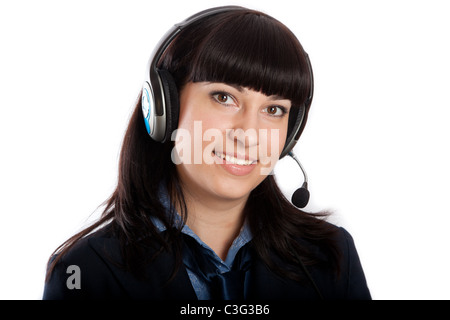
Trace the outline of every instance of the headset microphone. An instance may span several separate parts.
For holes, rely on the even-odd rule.
[[[304,176],[304,181],[301,187],[294,192],[292,196],[291,200],[294,205],[299,208],[303,208],[308,204],[310,196],[310,194],[308,190],[308,178],[306,173],[300,162],[291,150],[288,154],[288,155],[295,160],[302,171],[302,172]]]

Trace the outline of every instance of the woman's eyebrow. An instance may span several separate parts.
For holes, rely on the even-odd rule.
[[[290,100],[282,96],[278,95],[272,95],[268,97],[270,101],[283,100]],[[235,89],[239,92],[241,93],[244,92],[244,87],[240,86],[240,85],[225,83],[227,85]]]
[[[273,101],[278,100],[290,100],[286,98],[278,95],[272,95],[268,97],[270,101],[271,100]]]
[[[241,93],[244,91],[244,87],[240,86],[241,85],[232,84],[224,83],[227,85],[234,88],[235,89]]]

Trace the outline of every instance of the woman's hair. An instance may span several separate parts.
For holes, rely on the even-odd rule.
[[[201,20],[183,29],[169,46],[159,62],[159,67],[167,70],[172,74],[179,92],[187,82],[209,81],[240,85],[270,95],[278,95],[292,101],[291,114],[296,114],[307,98],[312,85],[305,53],[297,39],[288,28],[270,16],[253,10],[241,10],[221,13]],[[48,276],[58,260],[80,240],[99,227],[109,223],[114,233],[119,238],[125,268],[139,276],[143,272],[142,253],[145,247],[158,243],[161,252],[165,250],[173,252],[176,259],[175,272],[181,264],[181,226],[174,229],[175,207],[181,208],[179,213],[185,222],[188,212],[176,166],[171,159],[172,141],[161,143],[153,141],[147,134],[141,109],[141,99],[138,99],[125,134],[120,155],[117,188],[106,202],[101,218],[95,223],[72,237],[55,250],[56,256],[50,264]],[[253,235],[252,246],[259,257],[273,270],[281,275],[300,280],[301,274],[294,266],[298,265],[297,256],[301,257],[304,265],[319,263],[319,257],[308,251],[302,241],[315,244],[327,253],[328,259],[335,262],[338,258],[337,248],[332,240],[335,228],[323,220],[324,214],[311,214],[298,209],[287,200],[279,189],[273,176],[269,175],[251,192],[244,210]],[[168,215],[159,198],[161,183],[166,187],[172,201],[172,207]],[[153,224],[150,216],[159,218],[168,230],[162,234]],[[280,269],[274,257],[287,263],[290,268]],[[290,117],[289,131],[293,124]],[[156,257],[150,257],[148,262]]]

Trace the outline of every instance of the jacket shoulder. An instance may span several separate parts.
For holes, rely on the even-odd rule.
[[[295,269],[303,274],[302,280],[298,281],[278,275],[272,270],[260,259],[256,259],[256,263],[252,266],[252,274],[250,295],[251,299],[272,300],[303,300],[318,299],[322,297],[327,300],[360,299],[371,299],[370,294],[354,243],[352,236],[343,228],[335,226],[330,224],[329,226],[334,232],[330,239],[334,242],[340,254],[340,259],[336,262],[330,256],[327,249],[320,245],[309,240],[299,238],[297,239],[308,252],[316,257],[320,262],[313,264],[306,264],[304,269],[299,264]],[[278,259],[278,265],[282,268],[290,268],[290,265],[283,261]],[[277,258],[276,254],[272,254],[275,260]],[[306,274],[305,269],[306,269],[309,275]],[[336,271],[340,269],[339,273]]]
[[[118,240],[113,237],[109,227],[106,226],[78,241],[57,261],[50,275],[45,284],[44,290],[43,299],[88,299],[103,296],[105,292],[116,293],[120,288],[110,281],[113,276],[111,266],[112,261],[120,261],[120,249]],[[58,253],[50,258],[49,266],[58,257]]]
[[[324,291],[328,291],[329,297],[333,299],[346,299],[357,300],[372,299],[368,288],[365,276],[359,257],[353,237],[345,228],[334,226],[335,230],[335,237],[334,239],[339,249],[340,254],[339,265],[339,272],[337,275],[329,276],[320,275],[321,269],[316,276],[317,282],[324,287]],[[317,270],[313,270],[312,273],[317,273]]]

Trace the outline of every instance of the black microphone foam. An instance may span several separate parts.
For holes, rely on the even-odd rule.
[[[303,208],[308,204],[310,196],[310,194],[307,188],[307,182],[303,183],[302,187],[296,190],[293,194],[291,199],[293,204],[297,207],[299,208]]]

